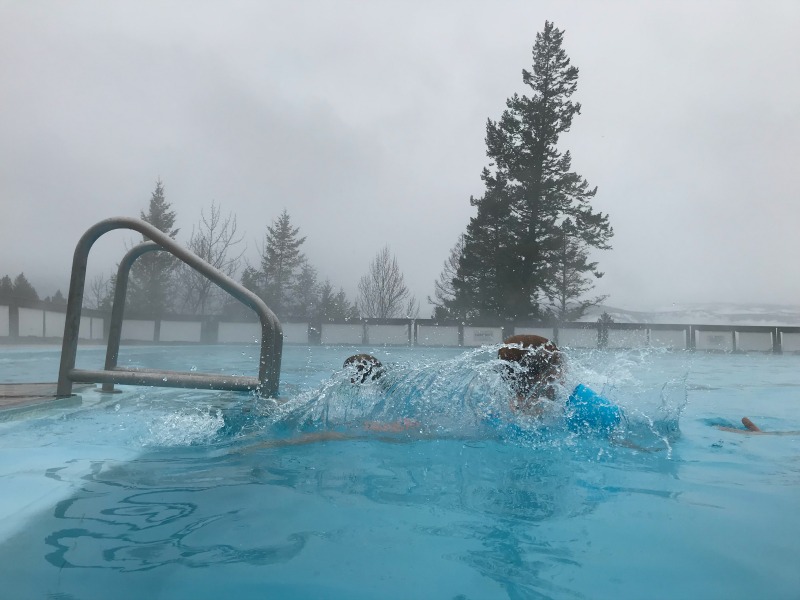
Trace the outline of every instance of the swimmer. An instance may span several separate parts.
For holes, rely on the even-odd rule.
[[[764,431],[751,420],[747,417],[743,417],[741,421],[744,427],[744,429],[734,427],[722,426],[720,425],[716,426],[719,430],[742,434],[759,435],[771,435],[775,436],[794,435],[800,435],[800,431]]]
[[[370,438],[388,442],[403,442],[403,438],[391,435],[419,429],[420,423],[412,419],[404,418],[394,422],[367,421],[362,424],[361,428],[346,432],[336,431],[320,431],[301,434],[296,437],[268,440],[262,442],[244,451],[248,452],[262,448],[278,448],[290,446],[299,446],[321,442],[348,441]],[[350,383],[355,387],[379,380],[385,374],[385,369],[380,360],[370,354],[360,353],[348,357],[343,364],[343,368],[346,374],[350,376]]]
[[[360,385],[370,381],[376,381],[384,375],[385,369],[380,361],[375,357],[369,354],[361,353],[349,357],[344,361],[343,368],[351,373],[350,383],[354,385]],[[363,428],[368,431],[395,433],[420,428],[420,423],[413,419],[404,418],[397,421],[388,423],[375,421],[368,421],[364,423]]]
[[[360,384],[364,383],[368,380],[373,381],[378,380],[384,373],[384,369],[382,363],[376,358],[370,354],[363,353],[349,356],[344,362],[343,368],[352,372],[350,382],[353,384]]]
[[[498,350],[498,356],[504,363],[503,377],[509,384],[516,395],[510,400],[511,411],[537,416],[543,414],[545,401],[555,401],[556,387],[563,382],[563,365],[562,356],[555,344],[543,337],[536,335],[515,335],[506,339],[503,346]]]
[[[504,364],[503,379],[507,381],[514,393],[510,401],[510,408],[514,412],[529,416],[540,417],[556,404],[556,390],[563,385],[565,372],[563,354],[552,341],[537,335],[515,335],[506,339],[503,346],[498,350],[498,357]],[[572,430],[584,432],[590,430],[610,432],[619,425],[623,417],[621,409],[610,401],[582,384],[578,384],[568,398],[566,404],[568,425]]]

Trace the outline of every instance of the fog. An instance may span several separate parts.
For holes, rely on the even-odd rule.
[[[596,286],[612,305],[640,309],[690,302],[798,303],[800,151],[800,3],[712,1],[541,2],[105,2],[0,2],[0,275],[24,272],[42,296],[67,290],[72,251],[84,229],[109,216],[139,216],[160,177],[185,242],[202,209],[214,201],[237,215],[247,243],[246,256],[253,262],[267,226],[286,208],[307,239],[303,250],[318,272],[354,299],[357,283],[380,248],[388,243],[427,317],[431,308],[425,303],[450,249],[474,213],[468,198],[484,193],[479,173],[487,163],[484,141],[486,118],[498,119],[509,95],[525,92],[520,71],[531,66],[531,48],[546,19],[565,31],[564,49],[581,72],[575,97],[584,107],[560,145],[572,152],[574,169],[599,189],[593,207],[610,215],[613,249],[595,255],[606,275]],[[92,254],[89,275],[109,275],[134,234],[108,234]]]

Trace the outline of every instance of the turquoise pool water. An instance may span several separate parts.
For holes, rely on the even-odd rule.
[[[800,591],[800,437],[743,436],[718,430],[713,424],[735,424],[745,414],[767,429],[800,429],[800,356],[730,355],[654,352],[571,352],[568,384],[584,382],[622,406],[628,418],[617,439],[569,432],[554,414],[543,428],[521,422],[522,434],[488,430],[481,415],[501,409],[509,393],[496,373],[493,350],[291,347],[285,348],[280,407],[244,394],[127,387],[119,395],[85,394],[83,404],[15,416],[0,423],[0,559],[4,596],[11,598],[460,598],[797,598]],[[120,364],[253,374],[255,347],[125,347]],[[52,380],[58,368],[57,348],[0,348],[0,382]],[[340,365],[354,350],[370,350],[390,366],[382,383],[353,391]],[[356,438],[283,446],[273,443],[331,430]],[[394,423],[400,418],[416,423],[408,432],[365,430],[366,423]],[[102,365],[103,349],[87,349],[80,352],[79,367]],[[619,444],[631,440],[649,452]]]

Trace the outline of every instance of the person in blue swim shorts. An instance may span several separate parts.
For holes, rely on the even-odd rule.
[[[557,399],[557,391],[563,387],[565,366],[563,354],[552,341],[537,335],[515,335],[506,339],[503,346],[498,350],[498,358],[504,362],[502,376],[514,394],[510,400],[510,408],[515,413],[537,417],[550,411]],[[565,404],[565,414],[569,428],[577,432],[592,432],[609,433],[619,425],[623,418],[622,410],[609,400],[583,384],[579,384],[572,390]]]

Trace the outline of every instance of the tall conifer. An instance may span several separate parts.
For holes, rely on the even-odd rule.
[[[133,311],[144,316],[159,318],[170,305],[170,290],[174,272],[178,262],[167,252],[149,252],[139,258],[133,265],[130,274],[127,306]],[[147,212],[141,211],[141,219],[149,223],[172,238],[176,236],[179,230],[174,227],[176,215],[165,198],[163,182],[159,179],[151,196]],[[143,236],[143,241],[149,239]]]
[[[471,316],[498,316],[504,318],[541,317],[539,303],[557,275],[557,255],[563,241],[560,225],[568,217],[572,219],[576,239],[587,248],[607,249],[612,232],[607,216],[593,211],[590,202],[597,192],[581,176],[572,171],[570,153],[558,150],[559,136],[570,129],[574,116],[580,113],[580,104],[569,100],[577,87],[578,69],[572,66],[562,46],[563,32],[546,21],[544,30],[537,35],[533,51],[533,71],[523,70],[523,82],[533,91],[530,97],[516,94],[507,100],[506,109],[498,121],[488,120],[486,131],[487,154],[491,164],[481,175],[487,189],[483,197],[471,200],[477,211],[466,232],[464,249],[453,285],[457,294],[451,304],[453,308],[468,309]]]
[[[262,288],[264,300],[278,316],[285,316],[290,308],[298,271],[306,260],[300,249],[306,238],[299,236],[299,227],[292,227],[291,220],[288,212],[284,209],[280,216],[268,227],[261,259],[261,269],[259,274],[263,281]]]
[[[39,300],[38,294],[32,284],[27,279],[23,273],[19,273],[13,282],[12,295],[16,301],[30,302]]]

